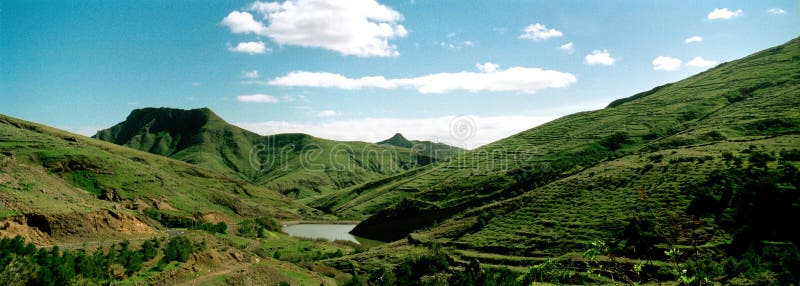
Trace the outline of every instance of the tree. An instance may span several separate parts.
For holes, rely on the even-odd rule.
[[[174,261],[184,262],[188,260],[189,256],[192,254],[193,246],[191,242],[187,238],[180,236],[171,238],[164,250],[164,262],[167,263]]]
[[[0,285],[17,286],[29,285],[33,283],[36,278],[39,267],[31,258],[30,256],[22,256],[14,254],[10,254],[8,257],[8,263],[0,271]]]

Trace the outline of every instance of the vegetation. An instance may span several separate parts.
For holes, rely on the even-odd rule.
[[[203,222],[188,228],[193,230],[197,229],[206,231],[211,233],[215,233],[226,234],[227,232],[228,225],[224,222],[213,223],[206,223]]]
[[[275,220],[269,217],[260,217],[262,218],[244,220],[240,222],[238,230],[238,234],[244,236],[249,237],[253,237],[264,238],[267,231],[277,232],[281,232],[281,225]]]
[[[399,134],[380,144],[329,141],[301,134],[258,136],[227,124],[209,110],[142,109],[133,111],[125,122],[99,133],[96,137],[134,148],[124,147],[0,115],[0,237],[18,234],[40,246],[79,241],[106,241],[112,238],[169,235],[169,240],[147,239],[137,246],[125,241],[97,247],[94,251],[36,247],[21,237],[0,239],[0,284],[66,285],[71,284],[174,284],[209,271],[205,262],[216,259],[228,263],[211,284],[262,284],[429,285],[640,284],[670,282],[683,285],[789,285],[800,281],[799,238],[790,219],[800,216],[800,96],[800,37],[782,45],[712,69],[692,77],[613,102],[605,109],[571,115],[448,159],[418,156],[415,143],[431,150],[447,147],[427,142],[408,141]],[[362,219],[354,234],[394,242],[369,249],[347,242],[291,238],[281,232],[279,220],[320,218]],[[341,168],[330,162],[348,162],[352,168]],[[381,156],[385,150],[402,156]],[[273,160],[281,166],[259,164]],[[312,157],[300,156],[312,149]]]
[[[466,150],[445,144],[428,141],[408,140],[401,133],[397,133],[390,138],[376,143],[377,144],[387,145],[405,148],[409,148],[420,154],[425,154],[426,156],[438,161],[444,159],[451,157]]]
[[[429,142],[415,142],[411,145],[386,143],[378,145],[361,142],[339,142],[317,138],[304,134],[284,134],[261,136],[229,124],[207,108],[188,110],[165,108],[145,108],[133,110],[126,120],[110,128],[100,131],[92,137],[140,150],[177,159],[208,168],[217,172],[237,176],[255,184],[278,190],[285,195],[296,198],[303,198],[354,185],[428,164],[448,157],[458,149],[446,145]]]
[[[33,243],[25,243],[20,236],[12,238],[3,237],[0,241],[0,263],[7,266],[0,271],[0,283],[4,285],[71,285],[80,281],[84,283],[94,282],[103,284],[112,281],[131,276],[138,272],[143,270],[143,265],[153,261],[163,251],[163,258],[158,262],[157,267],[162,267],[174,261],[185,262],[191,254],[199,250],[201,246],[192,244],[186,237],[176,237],[171,239],[163,249],[159,248],[160,243],[156,240],[145,241],[138,249],[130,247],[130,243],[126,241],[114,245],[106,252],[99,249],[92,253],[88,253],[83,250],[74,251],[62,250],[56,246],[49,249],[45,248],[37,248]]]
[[[800,128],[800,115],[797,111],[800,89],[800,39],[720,66],[697,75],[612,104],[606,109],[567,116],[409,174],[387,179],[378,184],[358,186],[315,199],[310,205],[323,205],[338,216],[366,218],[354,232],[360,236],[395,239],[411,237],[419,244],[439,242],[460,255],[460,260],[489,259],[493,264],[526,266],[537,265],[534,275],[553,283],[584,283],[674,281],[692,284],[719,281],[732,284],[791,282],[798,276],[791,271],[797,240],[783,218],[796,216],[797,187],[794,183]],[[595,262],[582,254],[600,240],[610,249],[597,255]],[[587,268],[600,268],[593,272],[594,282],[585,282]],[[752,257],[772,257],[757,263]],[[730,101],[732,93],[742,98]],[[760,265],[750,271],[747,265]],[[552,257],[550,264],[541,261]]]

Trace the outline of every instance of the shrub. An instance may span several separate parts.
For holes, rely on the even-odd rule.
[[[207,223],[200,223],[193,226],[188,229],[195,230],[203,230],[210,233],[215,233],[226,234],[227,232],[227,224],[223,222],[219,222],[215,224]]]
[[[612,151],[620,149],[623,144],[627,142],[628,138],[627,134],[621,132],[617,132],[603,139],[598,143],[607,149]]]
[[[164,256],[162,260],[165,264],[173,261],[186,262],[193,251],[193,246],[191,242],[186,237],[178,236],[170,239],[164,250]]]

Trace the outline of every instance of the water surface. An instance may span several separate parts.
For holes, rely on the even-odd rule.
[[[355,236],[349,233],[356,225],[354,224],[341,224],[308,223],[304,224],[298,224],[286,226],[282,230],[291,236],[316,239],[317,238],[323,238],[331,241],[338,240],[342,240],[354,242],[362,245],[366,247],[376,246],[385,243],[378,241],[372,240]]]

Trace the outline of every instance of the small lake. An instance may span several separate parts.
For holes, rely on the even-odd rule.
[[[349,233],[356,225],[354,224],[295,224],[283,227],[283,231],[291,236],[315,239],[318,238],[323,238],[331,241],[338,240],[342,240],[354,242],[366,247],[372,247],[385,243],[378,241],[372,240],[355,236]]]

